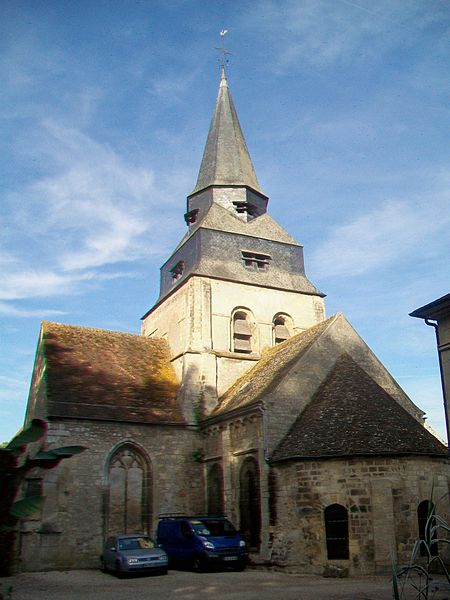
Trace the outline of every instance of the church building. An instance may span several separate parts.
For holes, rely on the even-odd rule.
[[[96,567],[105,538],[117,533],[154,532],[159,513],[227,514],[244,536],[253,562],[312,574],[343,573],[366,574],[389,571],[392,557],[400,564],[407,562],[415,539],[422,535],[429,506],[444,498],[437,511],[447,518],[450,475],[447,448],[424,426],[424,414],[408,397],[341,313],[326,317],[324,295],[306,276],[302,246],[268,214],[268,197],[260,188],[223,69],[218,94],[196,185],[187,199],[185,235],[161,268],[160,296],[142,319],[141,335],[47,322],[42,322],[25,421],[37,416],[49,420],[47,446],[86,445],[87,451],[62,463],[53,471],[32,474],[28,482],[29,490],[42,489],[46,499],[41,513],[21,522],[20,555],[22,570]]]

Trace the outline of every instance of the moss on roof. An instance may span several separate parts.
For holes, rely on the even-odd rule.
[[[48,416],[128,421],[143,423],[184,423],[182,414],[176,399],[179,385],[169,358],[169,349],[165,340],[156,340],[137,335],[48,322],[44,322],[41,346],[44,355],[46,367],[45,374]]]

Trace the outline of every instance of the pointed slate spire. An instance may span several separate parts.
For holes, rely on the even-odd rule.
[[[260,188],[241,128],[225,75],[223,67],[215,110],[210,127],[196,185],[193,194],[212,185],[239,186],[246,186],[264,195]]]

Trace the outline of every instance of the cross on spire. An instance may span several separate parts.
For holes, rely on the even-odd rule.
[[[227,55],[228,55],[232,54],[225,48],[224,39],[225,35],[228,33],[228,29],[223,29],[220,31],[221,41],[221,46],[216,48],[220,54],[219,58],[219,62],[223,73],[225,69],[226,64],[227,66],[229,62]]]

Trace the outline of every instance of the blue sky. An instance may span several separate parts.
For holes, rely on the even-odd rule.
[[[341,310],[411,397],[427,413],[429,424],[444,435],[442,402],[433,329],[407,315],[414,309],[449,292],[450,216],[450,171],[448,137],[450,125],[450,0],[251,0],[235,1],[165,0],[44,0],[3,0],[0,28],[1,138],[0,332],[1,336],[0,395],[0,441],[10,438],[22,424],[41,319],[139,333],[140,318],[158,297],[159,267],[184,234],[185,199],[194,187],[218,88],[220,29],[227,28],[226,44],[231,53],[228,80],[261,187],[270,198],[269,212],[305,246],[306,271],[311,281],[327,294],[327,315]]]

